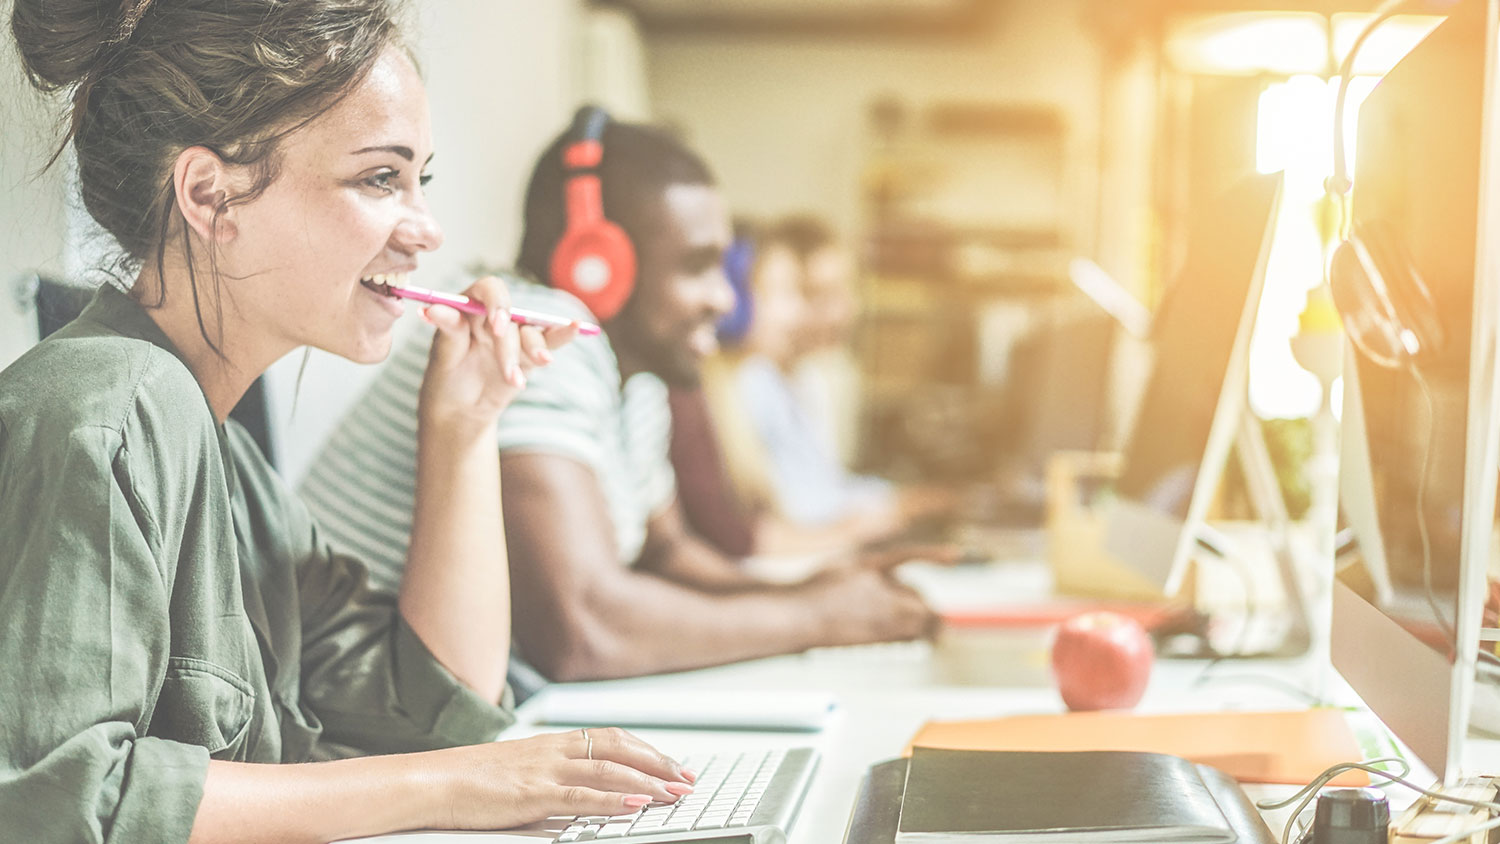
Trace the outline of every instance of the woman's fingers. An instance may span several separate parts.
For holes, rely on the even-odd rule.
[[[484,303],[486,310],[482,322],[475,326],[476,333],[485,335],[493,341],[492,353],[496,364],[502,376],[511,386],[519,388],[525,384],[517,332],[510,320],[510,296],[508,290],[500,279],[490,276],[477,279],[465,292],[465,296]]]
[[[445,305],[430,305],[422,309],[423,318],[444,334],[454,339],[458,339],[461,335],[469,333],[465,315],[454,309]]]
[[[595,760],[608,760],[622,764],[663,780],[690,783],[697,778],[695,773],[683,769],[680,764],[630,733],[620,728],[588,729],[588,735],[592,740],[592,755]]]
[[[564,327],[547,327],[542,331],[548,348],[554,350],[568,344],[579,336],[579,325],[576,321]]]
[[[507,382],[513,386],[519,388],[525,386],[525,380],[519,333],[515,325],[509,322],[508,313],[501,315],[496,315],[493,330],[496,341],[494,350],[496,363]]]
[[[541,330],[532,326],[521,326],[518,331],[520,347],[523,355],[523,366],[527,368],[546,365],[552,360],[552,354],[548,347],[547,339]]]
[[[627,765],[608,760],[597,758],[593,760],[582,759],[570,760],[560,769],[559,783],[565,786],[580,786],[598,791],[622,794],[644,794],[659,802],[674,802],[681,797],[692,792],[692,787],[683,782],[663,780]]]
[[[477,280],[464,291],[464,295],[485,305],[487,318],[492,317],[496,312],[503,311],[508,312],[511,305],[509,292],[502,280],[492,276],[486,276]]]
[[[654,800],[651,795],[602,791],[583,786],[569,786],[562,789],[558,808],[552,813],[558,815],[599,816],[608,816],[634,813]]]

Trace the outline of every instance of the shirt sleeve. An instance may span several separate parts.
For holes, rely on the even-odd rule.
[[[527,385],[500,417],[497,426],[497,444],[501,451],[554,454],[574,459],[598,472],[605,461],[600,426],[606,420],[616,418],[618,411],[610,399],[617,403],[621,389],[617,363],[605,337],[593,337],[575,341],[555,351],[552,363],[529,372]],[[540,300],[535,306],[569,318],[592,319],[579,305],[568,306],[573,300],[554,297]],[[518,298],[517,305],[533,306],[530,298]]]
[[[324,545],[299,571],[299,590],[303,604],[303,640],[302,689],[304,705],[322,722],[324,743],[319,756],[408,752],[490,741],[513,722],[513,696],[508,686],[499,705],[480,696],[441,665],[397,610],[395,596],[370,590],[362,566],[351,558],[332,552]]]
[[[86,427],[56,438],[29,437],[9,440],[0,430],[0,589],[0,663],[6,675],[0,686],[0,817],[7,834],[23,832],[28,842],[186,842],[201,799],[209,756],[207,748],[144,735],[151,720],[150,704],[166,668],[169,646],[168,597],[175,574],[159,565],[151,547],[157,526],[132,490],[127,453],[116,431]]]
[[[440,664],[398,611],[395,595],[372,590],[364,566],[349,556],[337,553],[321,537],[310,515],[298,499],[280,487],[270,470],[261,466],[260,493],[280,496],[289,536],[300,537],[305,545],[295,550],[302,629],[301,662],[301,703],[322,725],[322,742],[316,753],[321,757],[425,750],[493,740],[512,720],[513,699],[508,688],[498,705],[481,697]]]

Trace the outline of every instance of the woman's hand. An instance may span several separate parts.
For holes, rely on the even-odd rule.
[[[460,423],[489,427],[525,385],[527,370],[551,362],[551,351],[571,341],[577,334],[576,326],[543,329],[533,326],[517,326],[509,320],[510,297],[502,280],[485,276],[463,292],[472,300],[485,304],[484,316],[463,313],[443,305],[431,305],[423,310],[424,317],[437,328],[420,396],[420,413],[423,420],[444,425]]]
[[[432,825],[455,829],[502,829],[520,826],[554,816],[630,814],[650,802],[673,802],[691,791],[696,775],[620,728],[591,728],[439,751],[433,755],[443,757],[440,813]]]

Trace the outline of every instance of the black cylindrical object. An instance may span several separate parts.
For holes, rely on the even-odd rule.
[[[1338,789],[1317,797],[1312,839],[1313,844],[1387,844],[1390,817],[1386,796],[1375,789],[1366,788]]]

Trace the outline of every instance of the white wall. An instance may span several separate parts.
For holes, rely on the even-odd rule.
[[[38,270],[56,275],[63,270],[65,221],[63,179],[60,167],[39,175],[39,169],[57,143],[57,105],[37,93],[24,80],[16,48],[7,28],[0,42],[0,368],[7,364],[35,341],[35,315],[17,302],[14,283],[22,273]],[[0,1],[0,20],[10,21],[11,3]]]
[[[477,263],[509,265],[520,235],[523,189],[537,154],[568,121],[585,94],[634,116],[649,109],[633,20],[607,11],[594,18],[585,0],[414,0],[416,47],[428,89],[436,146],[429,197],[447,238],[442,250],[422,257],[418,284],[444,289],[466,286],[469,268]],[[23,81],[8,32],[0,49],[0,238],[0,367],[35,341],[34,316],[13,306],[11,278],[33,268],[88,278],[87,270],[109,259],[110,247],[76,208],[70,232],[64,174],[68,161],[38,180],[30,177],[55,141],[57,106],[42,101]],[[297,382],[301,351],[275,364],[269,375],[273,420],[284,472],[295,482],[346,409],[379,369],[312,352],[299,390]],[[398,342],[416,320],[412,317],[398,325]],[[0,0],[0,13],[9,21],[10,0]],[[586,63],[582,44],[599,44]]]
[[[467,285],[465,269],[478,262],[508,266],[513,259],[521,228],[521,209],[525,183],[538,152],[569,120],[579,98],[577,43],[585,9],[582,0],[419,0],[417,51],[427,85],[436,144],[429,198],[447,239],[441,250],[421,257],[421,268],[413,283],[431,287],[457,289]],[[271,372],[272,401],[283,473],[294,480],[300,477],[333,427],[378,369],[359,365],[313,351],[299,391],[295,385],[303,354],[297,351],[276,365]],[[398,341],[416,323],[415,315],[398,323]]]
[[[877,98],[890,93],[918,108],[942,99],[1054,105],[1064,112],[1070,129],[1069,159],[1093,165],[1098,134],[1100,55],[1084,18],[1093,4],[1085,0],[1056,0],[1046,3],[1003,3],[990,29],[961,38],[944,39],[854,36],[775,37],[719,34],[647,33],[648,76],[658,116],[683,128],[694,146],[707,156],[737,212],[764,217],[806,208],[824,215],[850,234],[862,221],[859,206],[861,169],[869,151],[866,109]],[[1069,174],[1069,206],[1089,209],[1096,171],[1090,166]],[[1092,210],[1079,220],[1075,233],[1086,243],[1092,239]]]

